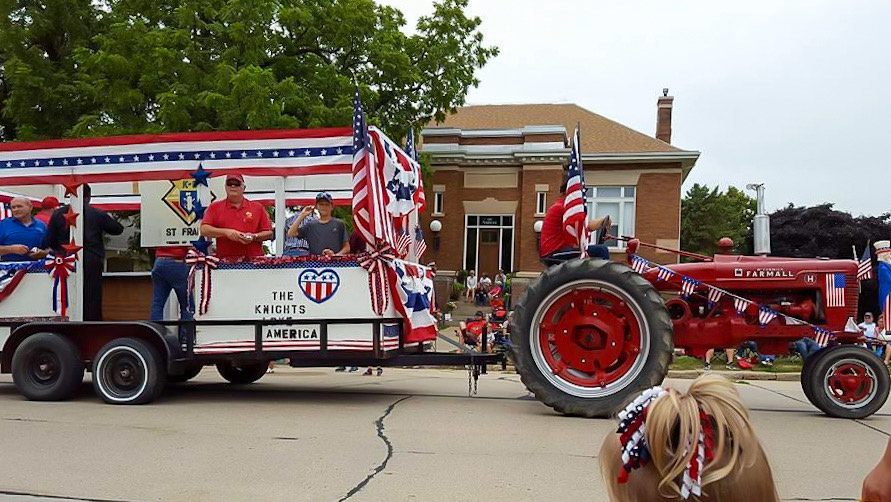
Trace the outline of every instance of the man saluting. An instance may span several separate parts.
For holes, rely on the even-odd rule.
[[[239,174],[227,174],[225,183],[226,199],[211,203],[206,210],[200,228],[201,235],[210,238],[216,238],[217,255],[221,257],[249,257],[264,256],[262,241],[272,239],[272,225],[264,207],[258,202],[248,200],[244,197],[245,185],[243,176]]]

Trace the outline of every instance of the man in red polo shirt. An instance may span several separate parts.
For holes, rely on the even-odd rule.
[[[580,253],[577,239],[572,236],[566,231],[563,223],[565,194],[567,187],[567,181],[564,173],[564,180],[560,188],[562,195],[548,210],[543,221],[540,237],[539,253],[541,258],[554,261],[563,261],[578,257]],[[587,250],[589,257],[605,259],[610,259],[608,248],[604,245],[590,244]],[[610,227],[609,215],[603,218],[592,219],[588,221],[588,230],[592,232],[600,228],[605,223],[605,229]]]
[[[211,203],[206,210],[200,228],[201,235],[210,238],[216,238],[217,255],[221,257],[247,257],[264,256],[262,241],[271,239],[273,234],[271,222],[265,209],[261,204],[244,198],[245,185],[243,176],[239,174],[227,174],[225,183],[226,199]]]

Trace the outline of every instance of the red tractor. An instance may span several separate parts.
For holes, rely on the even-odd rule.
[[[713,257],[698,257],[704,261],[663,266],[678,274],[667,280],[660,279],[655,268],[638,275],[631,267],[613,261],[578,259],[549,267],[528,289],[517,305],[511,323],[511,340],[516,368],[527,388],[540,400],[564,414],[592,417],[611,416],[642,390],[663,382],[676,346],[699,358],[710,348],[734,348],[746,341],[755,341],[763,354],[788,354],[791,342],[815,335],[815,328],[832,337],[828,346],[805,359],[800,382],[808,399],[823,412],[833,417],[862,418],[875,413],[885,403],[891,386],[888,369],[874,353],[860,346],[863,337],[854,325],[858,302],[857,261],[849,260],[805,259],[717,254]],[[725,295],[713,302],[702,292],[684,297],[680,295],[682,275],[752,301],[740,314],[733,295]],[[762,325],[760,306],[781,314]],[[629,259],[639,243],[633,239],[628,245]]]

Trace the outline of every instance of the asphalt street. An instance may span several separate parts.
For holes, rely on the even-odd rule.
[[[170,388],[158,402],[146,406],[124,407],[101,404],[87,382],[74,400],[58,403],[28,402],[17,393],[8,374],[0,376],[0,502],[79,501],[430,501],[605,500],[596,457],[603,437],[615,429],[614,421],[561,417],[530,397],[516,375],[494,372],[481,378],[478,395],[468,398],[467,372],[442,369],[387,369],[381,378],[333,372],[329,370],[284,368],[247,387],[231,387],[208,368],[192,383]],[[738,384],[771,460],[782,499],[800,501],[857,500],[861,480],[882,453],[891,431],[891,404],[870,419],[855,421],[826,418],[807,402],[797,382],[770,381]],[[676,379],[667,384],[682,388],[690,382]]]

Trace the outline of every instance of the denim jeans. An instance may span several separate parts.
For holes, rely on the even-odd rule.
[[[822,349],[823,348],[812,339],[810,338],[803,338],[793,342],[796,350],[802,357],[803,359],[807,359],[809,356]]]
[[[187,285],[189,266],[183,262],[170,258],[156,258],[151,274],[153,286],[153,295],[150,320],[155,321],[164,320],[164,307],[171,291],[175,292],[180,308],[180,320],[191,320],[193,316],[194,305],[192,299],[188,297]]]
[[[578,258],[580,254],[578,248],[568,248],[556,251],[547,256],[546,258],[563,261]],[[588,257],[609,260],[610,258],[608,247],[604,245],[590,244],[587,249]]]

